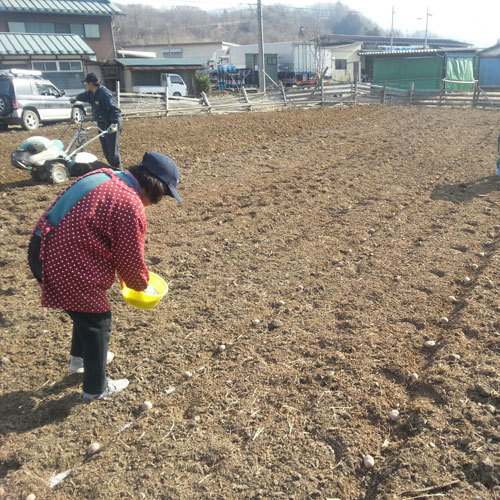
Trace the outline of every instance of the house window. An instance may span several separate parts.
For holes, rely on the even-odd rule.
[[[76,71],[81,72],[82,70],[82,62],[80,61],[58,61],[59,71]]]
[[[70,28],[70,24],[68,23],[56,23],[55,26],[55,31],[56,33],[67,34],[71,33]]]
[[[83,37],[83,38],[96,39],[100,38],[100,28],[98,24],[75,24],[73,23],[69,25],[71,34],[76,34]]]
[[[55,33],[55,28],[54,23],[38,22],[25,22],[25,33]]]
[[[89,38],[96,39],[100,38],[100,32],[99,25],[97,24],[84,24],[85,38]]]
[[[25,23],[23,22],[8,22],[8,24],[9,32],[16,33],[24,33],[26,32]]]
[[[56,61],[33,61],[33,69],[38,70],[44,72],[53,72],[58,71],[57,63],[59,63]]]
[[[335,59],[335,69],[338,70],[346,70],[347,68],[347,59]]]
[[[183,56],[183,49],[173,48],[169,48],[171,49],[164,50],[162,51],[163,57],[168,58],[182,58]]]
[[[84,37],[85,33],[83,24],[72,24],[74,23],[70,24],[70,29],[69,33],[78,35]]]
[[[65,71],[78,72],[82,72],[83,70],[82,62],[79,60],[72,61],[56,60],[51,61],[33,61],[33,69],[35,69],[44,72],[58,72]]]
[[[83,66],[81,60],[53,60],[49,61],[32,61],[33,70],[34,69],[41,71],[43,76],[54,84],[60,89],[78,89],[83,87],[82,81],[84,77]]]
[[[55,23],[33,22],[8,22],[9,32],[24,33],[47,33],[70,34],[75,34],[87,39],[100,39],[100,29],[99,24],[67,23]]]

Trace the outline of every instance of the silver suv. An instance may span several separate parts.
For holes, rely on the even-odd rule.
[[[33,70],[11,69],[7,70],[0,70],[0,130],[6,130],[9,124],[20,125],[26,130],[36,130],[41,123],[71,120],[81,120],[85,114],[84,104],[78,102],[74,104],[70,104],[70,98],[65,96],[64,90],[60,90],[48,80],[43,78],[41,72]]]

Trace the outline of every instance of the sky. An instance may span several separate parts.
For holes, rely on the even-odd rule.
[[[382,29],[390,31],[392,19],[394,24],[394,29],[400,31],[403,35],[409,35],[418,30],[425,32],[427,18],[428,22],[428,32],[442,38],[449,38],[470,43],[478,47],[488,47],[496,44],[500,37],[500,0],[476,0],[470,4],[456,0],[340,0],[343,4],[367,17],[379,25]],[[179,5],[198,7],[205,10],[236,7],[247,8],[251,5],[256,5],[256,0],[207,0],[203,1],[189,0],[155,0],[153,6],[167,8]],[[319,4],[318,0],[291,0],[278,2],[273,0],[262,0],[263,6],[279,3],[291,7],[299,8]],[[111,0],[118,4],[141,4],[152,5],[151,0]],[[393,19],[392,12],[393,7],[395,12]],[[427,16],[427,8],[430,15]]]

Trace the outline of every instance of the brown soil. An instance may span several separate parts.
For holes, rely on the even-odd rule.
[[[67,374],[71,325],[64,313],[39,308],[39,290],[26,265],[27,240],[36,219],[62,188],[38,183],[9,165],[9,154],[29,133],[13,130],[0,135],[0,334],[0,481],[8,499],[23,499],[32,492],[40,499],[339,498],[343,500],[413,498],[500,499],[500,373],[499,228],[500,180],[494,175],[500,114],[494,111],[369,106],[365,107],[130,121],[125,124],[122,151],[127,166],[139,160],[146,149],[168,153],[181,165],[183,205],[167,200],[148,210],[147,256],[151,269],[169,280],[171,291],[154,311],[142,312],[125,305],[116,286],[111,292],[115,325],[110,348],[117,354],[109,369],[111,378],[128,376],[132,386],[114,399],[88,404],[79,403],[81,376]],[[53,490],[47,486],[51,476],[71,469],[69,477]],[[102,444],[102,450],[90,458],[84,453],[93,440]],[[55,138],[65,127],[44,127],[38,132]],[[365,453],[376,459],[372,470],[362,466]],[[138,408],[149,399],[154,409],[142,414]],[[387,415],[398,408],[400,419],[392,422]]]

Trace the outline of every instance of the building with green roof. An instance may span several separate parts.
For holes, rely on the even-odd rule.
[[[120,76],[115,63],[115,45],[112,24],[113,16],[123,15],[119,7],[107,0],[0,0],[0,68],[14,67],[41,70],[47,78],[66,89],[70,81],[78,82],[80,88],[84,73],[91,70],[101,75],[109,88],[113,88]]]

